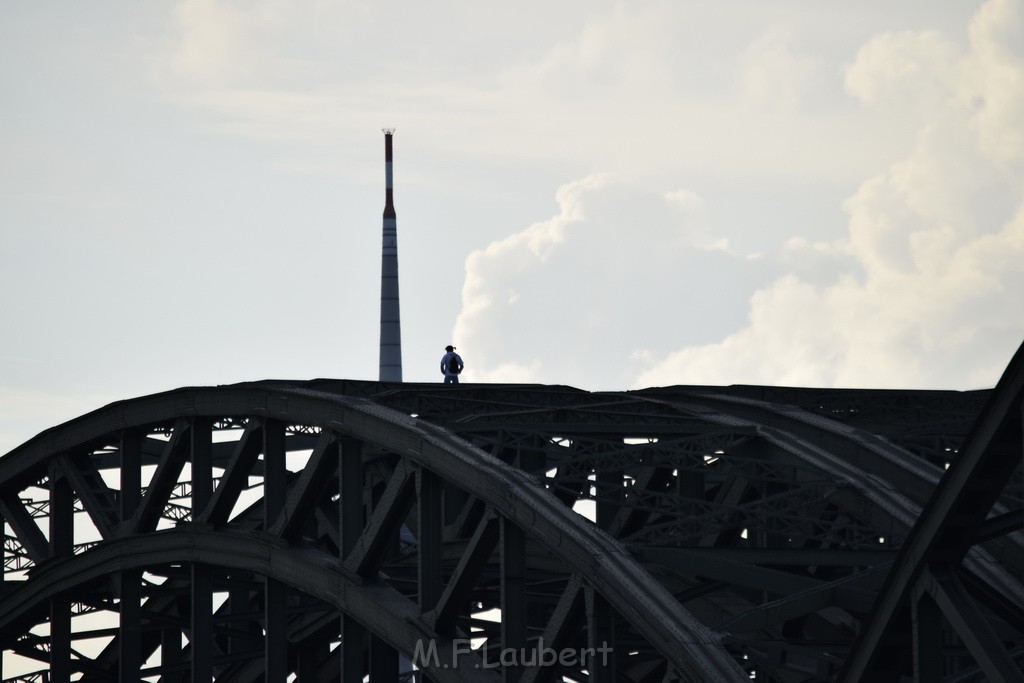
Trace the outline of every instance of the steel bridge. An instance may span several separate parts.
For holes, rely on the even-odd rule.
[[[356,681],[768,681],[1024,681],[1024,516],[1022,494],[1024,352],[1019,350],[995,390],[970,392],[683,386],[626,392],[586,392],[563,386],[402,384],[335,380],[271,381],[176,390],[112,404],[42,433],[0,458],[0,509],[5,529],[0,614],[5,680],[34,681]]]

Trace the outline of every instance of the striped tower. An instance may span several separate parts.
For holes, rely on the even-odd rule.
[[[394,129],[383,129],[385,140],[386,199],[383,217],[382,267],[381,276],[380,350],[379,381],[402,382],[401,340],[397,247],[397,234],[396,215],[393,200],[392,144]]]

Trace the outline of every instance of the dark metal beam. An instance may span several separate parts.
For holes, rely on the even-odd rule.
[[[443,530],[442,483],[439,477],[431,471],[421,468],[417,472],[418,529],[417,544],[419,599],[421,611],[428,612],[436,606],[443,590],[443,560],[444,556],[442,544]]]
[[[121,432],[120,439],[120,461],[119,465],[120,479],[120,518],[122,527],[132,518],[142,499],[141,484],[141,451],[144,434],[140,429],[126,429]]]
[[[767,591],[777,595],[786,595],[819,587],[824,583],[820,580],[800,574],[762,567],[752,562],[746,562],[734,559],[739,553],[714,552],[719,549],[703,549],[669,548],[646,548],[640,556],[644,561],[656,563],[687,575],[709,578],[749,588]]]
[[[590,587],[585,587],[584,592],[588,636],[586,669],[590,675],[590,680],[596,683],[614,683],[617,679],[616,667],[614,613],[604,598]]]
[[[914,678],[916,683],[939,683],[943,678],[944,663],[943,650],[943,623],[941,611],[930,594],[922,593],[913,602],[914,642]]]
[[[161,683],[165,680],[173,683],[177,683],[185,680],[185,672],[183,662],[182,632],[179,628],[169,627],[163,630],[161,636],[161,667],[163,671],[161,678]]]
[[[1009,683],[1024,681],[1024,674],[1007,651],[993,629],[963,588],[953,569],[933,566],[924,573],[923,584],[953,628],[966,645],[988,680]]]
[[[881,567],[835,581],[828,582],[812,579],[813,583],[806,588],[740,613],[717,625],[716,629],[733,634],[746,633],[782,626],[786,622],[828,608],[839,608],[855,614],[867,611],[875,597],[878,587],[884,580],[888,567]],[[770,582],[778,581],[777,573],[770,573],[765,579]],[[765,590],[764,586],[747,586]],[[792,576],[796,579],[804,579],[805,577]],[[777,592],[777,586],[770,592]],[[719,591],[724,587],[719,583]]]
[[[283,582],[267,576],[265,590],[265,679],[266,683],[286,683],[288,676],[288,651],[287,602],[287,586]]]
[[[659,564],[691,573],[695,567],[700,567],[707,563],[713,564],[719,561],[731,564],[761,565],[799,567],[862,567],[867,568],[884,566],[892,563],[897,554],[895,550],[863,550],[832,548],[775,548],[753,547],[679,548],[665,546],[646,546],[630,544],[626,546],[633,556],[644,563]]]
[[[66,455],[59,458],[62,469],[82,503],[85,510],[103,539],[111,537],[114,533],[119,521],[119,506],[114,494],[106,484],[86,453],[81,453],[74,456]]]
[[[341,660],[340,667],[341,681],[362,681],[364,675],[363,658],[363,653],[366,646],[366,630],[358,621],[347,614],[342,614],[340,633],[341,643],[338,648],[341,652]]]
[[[581,578],[577,575],[571,575],[568,580],[537,644],[538,649],[547,648],[556,653],[560,653],[568,647],[579,634],[579,629],[585,624],[584,586]],[[557,660],[543,667],[541,660],[537,660],[539,665],[528,667],[524,671],[519,683],[544,683],[554,680],[561,680],[559,673],[560,668]]]
[[[1024,529],[1024,508],[1018,508],[986,519],[977,529],[975,537],[975,543],[982,543]]]
[[[184,453],[188,446],[189,439],[190,421],[180,417],[176,422],[172,434],[163,451],[160,462],[150,481],[140,505],[124,530],[127,535],[149,532],[155,530],[171,492],[177,482],[185,462]]]
[[[140,679],[139,675],[142,665],[142,629],[141,606],[141,570],[127,570],[120,573],[119,631],[117,636],[119,648],[119,681],[126,683],[138,683]]]
[[[364,515],[363,492],[364,483],[363,464],[363,443],[353,438],[341,438],[340,443],[340,461],[338,466],[339,482],[338,524],[340,541],[338,545],[340,550],[340,559],[345,560],[356,546],[364,528]]]
[[[270,524],[269,532],[293,542],[301,535],[307,522],[314,513],[318,502],[325,490],[330,486],[332,477],[338,462],[338,442],[327,432],[321,434],[309,458],[298,479],[288,492],[287,502],[278,518]]]
[[[347,568],[359,575],[368,576],[376,573],[392,541],[409,512],[414,501],[415,483],[412,468],[403,459],[396,469],[375,508],[369,522],[344,563]]]
[[[68,480],[54,467],[50,474],[50,505],[49,509],[50,537],[50,556],[56,559],[73,557],[74,529],[74,498],[72,488]],[[71,654],[72,650],[72,629],[70,600],[67,593],[55,593],[50,598],[50,683],[69,683],[72,672]]]
[[[199,516],[208,506],[212,497],[213,485],[212,458],[212,421],[210,417],[201,416],[194,419],[190,432],[191,444],[190,452],[192,483],[191,495],[192,519],[197,520]]]
[[[499,541],[499,525],[498,518],[492,514],[485,514],[480,521],[434,609],[424,617],[441,633],[453,634],[457,617],[465,613],[470,594]]]
[[[1024,345],[1016,353],[960,452],[924,509],[911,535],[904,544],[875,605],[869,620],[861,632],[843,670],[842,681],[858,681],[870,676],[873,667],[891,668],[889,653],[905,648],[910,637],[911,621],[908,604],[917,579],[927,567],[954,567],[963,562],[972,544],[976,542],[985,522],[1009,477],[1020,464],[1024,447],[1021,425],[1024,402]],[[946,597],[951,604],[955,602],[952,597]]]
[[[208,564],[192,562],[190,566],[191,574],[190,588],[191,592],[190,623],[191,681],[213,681],[214,638],[213,621],[213,592],[212,569]],[[191,490],[192,498],[191,503],[193,521],[208,507],[212,497],[212,418],[199,415],[193,420],[190,431]]]
[[[0,512],[11,527],[25,551],[34,563],[39,564],[46,560],[50,555],[49,542],[26,508],[17,492],[5,489],[0,491]]]
[[[250,420],[233,450],[229,461],[214,493],[209,508],[197,517],[197,521],[206,522],[216,525],[226,523],[243,489],[263,447],[263,424],[256,420]]]
[[[527,644],[527,607],[528,603],[527,590],[525,534],[518,526],[502,518],[500,522],[500,558],[501,646],[504,651],[524,652]],[[503,681],[510,682],[517,681],[522,672],[521,666],[502,666]]]
[[[213,679],[213,663],[212,586],[211,567],[204,563],[194,562],[190,564],[191,573],[190,588],[190,615],[189,650],[191,654],[191,681],[209,681]]]
[[[263,427],[264,442],[263,465],[264,473],[263,486],[264,528],[269,529],[270,525],[279,517],[286,501],[287,489],[287,478],[285,440],[285,423],[279,420],[267,420]]]
[[[363,466],[363,443],[347,436],[339,440],[338,484],[339,494],[337,513],[339,559],[344,561],[356,546],[364,525],[363,486],[364,481]],[[340,668],[342,681],[361,681],[364,675],[363,652],[367,645],[368,635],[364,626],[347,614],[342,614],[340,626]]]
[[[399,652],[385,640],[378,637],[371,637],[369,647],[369,676],[371,681],[378,681],[382,683],[399,683]]]
[[[285,683],[288,675],[287,600],[286,585],[271,576],[266,576],[264,601],[265,613],[265,679],[267,683]],[[285,442],[285,425],[283,421],[270,419],[264,425],[264,525],[268,528],[281,516],[285,506],[287,491],[287,476]]]

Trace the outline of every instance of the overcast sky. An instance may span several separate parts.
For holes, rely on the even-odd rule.
[[[967,389],[992,386],[1024,336],[1024,0],[695,1],[333,2],[322,0],[179,1],[0,4],[0,454],[45,428],[112,401],[183,386],[261,379],[330,377],[377,379],[384,126],[395,127],[395,164],[405,380],[434,382],[445,344],[455,343],[467,363],[463,380],[559,383],[595,390],[690,383]]]

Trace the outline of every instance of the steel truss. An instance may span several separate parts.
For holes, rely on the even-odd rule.
[[[1019,680],[1024,643],[1021,459],[1024,443],[1020,430],[1024,365],[1019,353],[994,392],[856,391],[747,387],[676,387],[610,394],[534,385],[420,385],[332,380],[274,381],[175,391],[117,403],[46,431],[0,459],[0,513],[5,523],[0,631],[8,680],[120,680],[333,681],[561,681],[733,681],[902,680]]]

